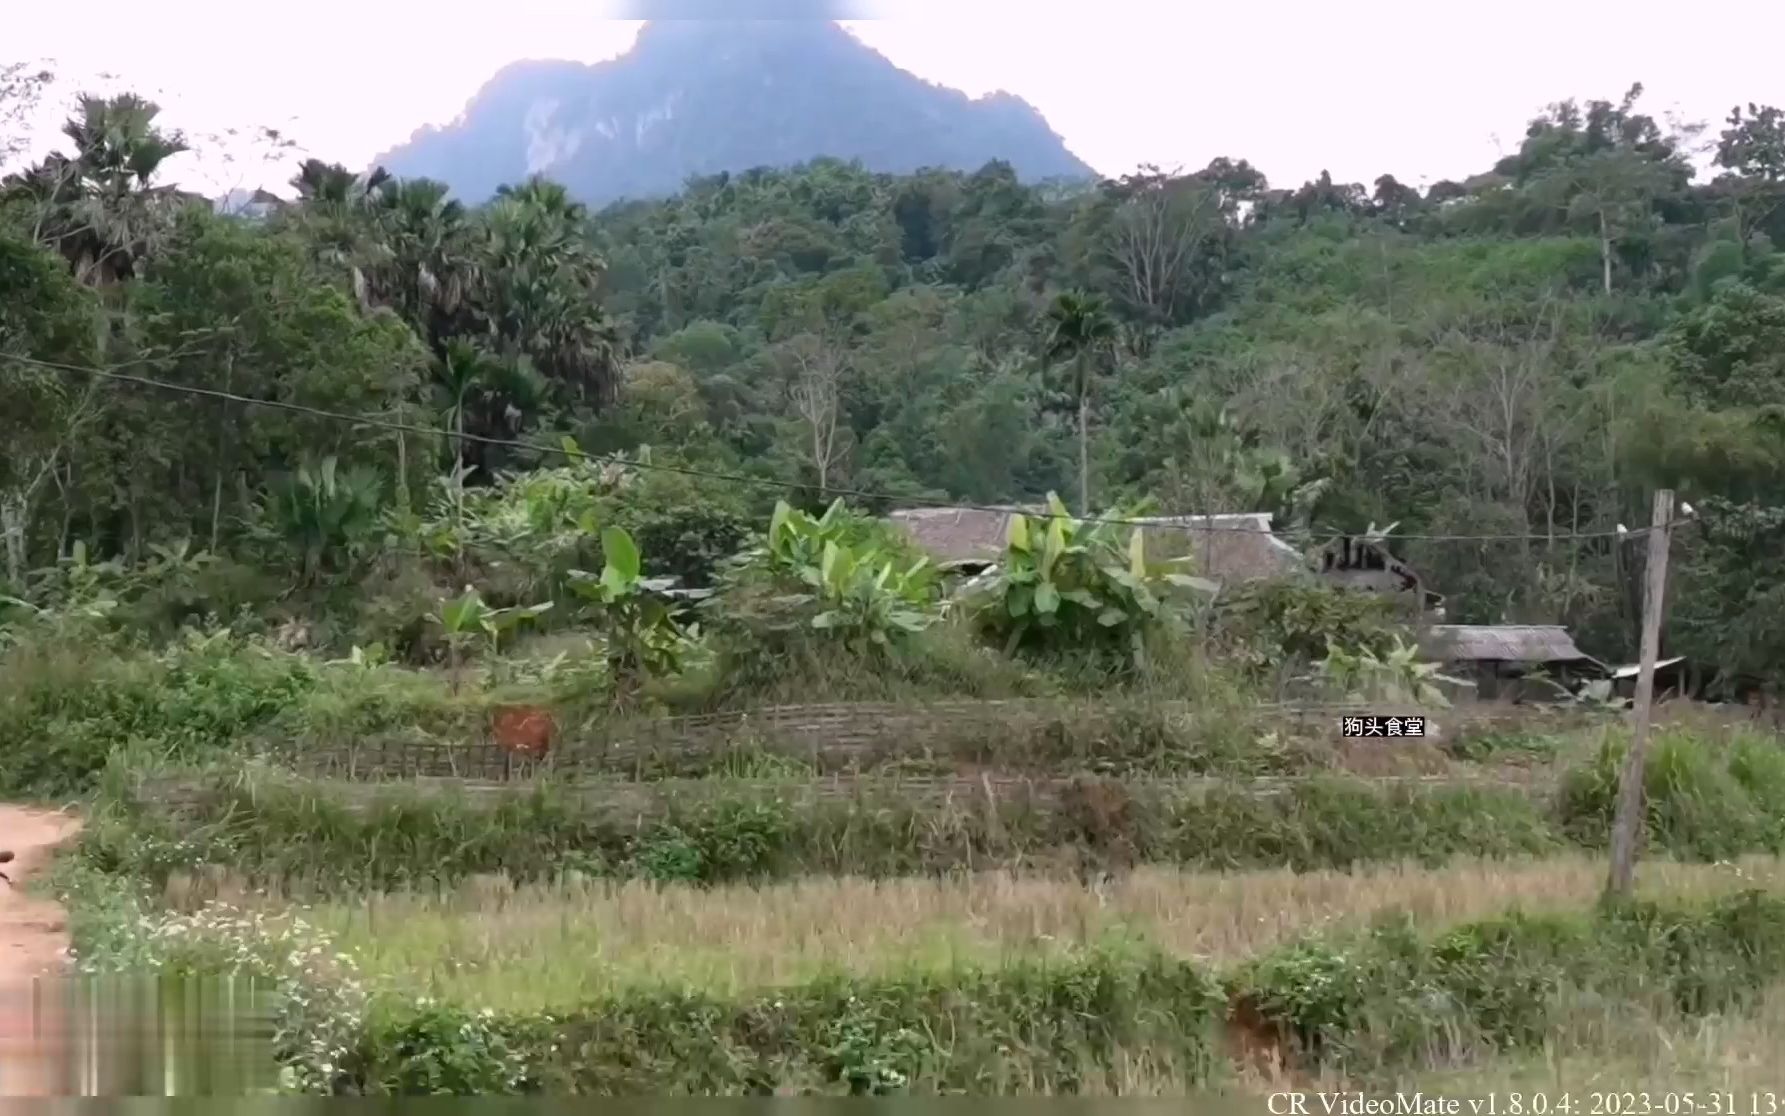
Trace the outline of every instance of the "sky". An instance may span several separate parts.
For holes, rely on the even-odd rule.
[[[1310,0],[1214,5],[1191,0],[1102,0],[1092,5],[996,0],[875,0],[878,19],[845,21],[851,32],[908,71],[974,95],[1004,89],[1033,103],[1079,156],[1103,174],[1118,175],[1145,163],[1192,170],[1219,156],[1249,159],[1276,184],[1293,186],[1328,169],[1337,180],[1369,182],[1386,171],[1413,185],[1476,173],[1516,146],[1527,119],[1546,104],[1565,97],[1618,99],[1635,80],[1645,83],[1645,111],[1709,123],[1711,138],[1737,102],[1785,103],[1785,68],[1747,63],[1743,46],[1785,40],[1785,5],[1765,0],[1700,0],[1688,8],[1649,0],[1502,0],[1492,5],[1393,0],[1353,6]],[[169,123],[196,134],[277,126],[311,154],[359,168],[424,124],[448,122],[498,68],[522,58],[603,61],[629,47],[639,23],[605,17],[638,12],[596,0],[504,0],[499,5],[407,0],[307,0],[301,5],[181,0],[86,0],[76,20],[62,5],[4,0],[5,59],[53,59],[64,90],[134,88],[156,96]],[[217,189],[283,183],[294,160],[262,165],[250,147],[236,144],[233,161],[185,157],[177,172],[184,185]]]

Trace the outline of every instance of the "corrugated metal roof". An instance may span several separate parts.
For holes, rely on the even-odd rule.
[[[1636,678],[1640,672],[1640,663],[1617,667],[1612,672],[1612,678],[1617,679]],[[1684,655],[1672,658],[1660,660],[1655,664],[1656,669],[1666,668],[1684,661]]]
[[[1535,663],[1594,661],[1575,645],[1565,628],[1558,626],[1519,625],[1434,625],[1423,632],[1419,640],[1419,651],[1425,659],[1441,662],[1488,661]]]

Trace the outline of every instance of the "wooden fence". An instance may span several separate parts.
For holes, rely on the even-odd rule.
[[[1236,712],[1177,702],[1096,704],[1031,699],[1027,701],[963,701],[913,705],[863,703],[774,706],[747,711],[677,717],[616,719],[563,732],[542,760],[532,760],[501,745],[486,731],[470,740],[446,740],[411,734],[358,739],[327,748],[268,747],[264,757],[304,774],[351,780],[435,778],[502,781],[548,774],[571,780],[619,774],[660,774],[677,763],[745,747],[808,760],[823,770],[834,771],[892,759],[994,748],[1004,750],[1053,735],[1085,740],[1160,726],[1184,732],[1233,730],[1235,720],[1249,721],[1251,730],[1300,739],[1339,739],[1341,718],[1348,714],[1425,715],[1429,738],[1441,739],[1513,727],[1550,730],[1586,722],[1581,710],[1486,705],[1444,710],[1326,705],[1265,705]],[[1409,743],[1385,738],[1373,741],[1386,747]]]
[[[551,784],[553,796],[582,812],[637,819],[654,818],[677,806],[695,805],[720,799],[731,803],[772,802],[796,807],[848,802],[869,810],[883,805],[929,810],[1002,808],[1053,812],[1085,796],[1085,787],[1098,781],[1084,777],[1028,777],[986,775],[937,777],[837,776],[808,779],[668,779],[645,782],[604,778]],[[475,807],[491,808],[524,793],[530,785],[498,780],[421,778],[400,783],[330,779],[285,785],[322,792],[330,806],[361,814],[380,803],[438,796],[457,798]],[[1266,776],[1243,778],[1194,776],[1122,780],[1122,794],[1139,803],[1190,800],[1216,791],[1273,798],[1309,781],[1307,776]],[[146,780],[136,788],[138,798],[161,812],[179,816],[210,817],[217,799],[240,791],[192,777],[162,776]],[[1457,787],[1545,793],[1549,786],[1541,769],[1511,773],[1349,777],[1374,789]]]

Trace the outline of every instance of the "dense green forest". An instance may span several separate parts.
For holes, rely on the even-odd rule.
[[[785,498],[815,510],[840,493],[869,512],[897,503],[1031,501],[1053,490],[1094,509],[1148,502],[1164,513],[1271,510],[1285,532],[1358,531],[1390,522],[1460,622],[1566,622],[1591,652],[1630,654],[1641,556],[1607,535],[1646,523],[1652,487],[1676,485],[1700,514],[1677,540],[1667,649],[1778,683],[1785,667],[1785,115],[1749,104],[1700,134],[1673,132],[1639,109],[1640,86],[1619,100],[1554,104],[1532,120],[1517,151],[1474,177],[1415,191],[1386,173],[1369,185],[1319,180],[1283,189],[1238,157],[1183,174],[1151,169],[1076,190],[1022,185],[1008,166],[892,177],[829,161],[694,180],[678,196],[588,212],[550,181],[521,182],[469,209],[436,184],[308,161],[296,170],[297,201],[253,218],[220,214],[162,180],[184,141],[137,97],[82,100],[55,155],[6,179],[0,232],[0,593],[22,600],[91,558],[133,567],[213,556],[191,591],[208,606],[317,584],[375,596],[372,559],[428,540],[429,507],[471,499],[501,476],[564,466],[563,442],[630,464],[628,488],[601,513],[634,533],[649,565],[699,583]],[[131,384],[143,378],[291,406],[276,408]],[[312,412],[347,412],[386,424],[360,428]],[[1419,535],[1522,536],[1495,541],[1414,539]]]

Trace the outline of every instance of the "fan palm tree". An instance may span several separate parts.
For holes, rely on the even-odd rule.
[[[1054,299],[1046,314],[1045,357],[1051,363],[1067,363],[1071,369],[1073,394],[1077,404],[1077,431],[1079,446],[1079,497],[1081,514],[1091,514],[1088,456],[1088,432],[1092,390],[1101,365],[1113,349],[1118,329],[1102,297],[1082,292],[1063,292]]]
[[[505,187],[485,214],[481,264],[487,299],[485,308],[489,329],[504,350],[529,354],[554,385],[577,401],[606,405],[618,391],[619,335],[601,309],[598,294],[605,265],[589,241],[586,210],[559,185],[536,178],[517,187]]]
[[[526,416],[540,407],[542,395],[538,376],[525,356],[510,357],[497,354],[461,337],[448,340],[435,366],[435,381],[442,418],[454,435],[452,458],[456,474],[463,476],[469,465],[481,464],[485,456],[481,446],[469,446],[464,435],[501,438],[515,436]]]
[[[447,185],[427,178],[383,182],[372,196],[373,223],[380,247],[378,261],[367,272],[371,300],[394,308],[437,353],[443,352],[444,338],[464,331],[456,328],[473,298],[480,276],[472,248],[472,228],[464,205],[449,197]]]
[[[159,106],[132,93],[111,97],[81,96],[76,115],[66,121],[62,130],[73,150],[55,154],[31,169],[6,181],[9,194],[31,200],[37,208],[36,234],[60,251],[82,283],[108,288],[131,276],[156,237],[163,231],[181,194],[154,181],[166,160],[189,149],[180,134],[156,126]]]
[[[342,165],[308,158],[289,182],[298,191],[300,203],[292,212],[317,261],[346,272],[362,309],[369,310],[373,302],[367,273],[390,260],[374,222],[375,209],[380,193],[392,179],[382,167],[360,176]]]

